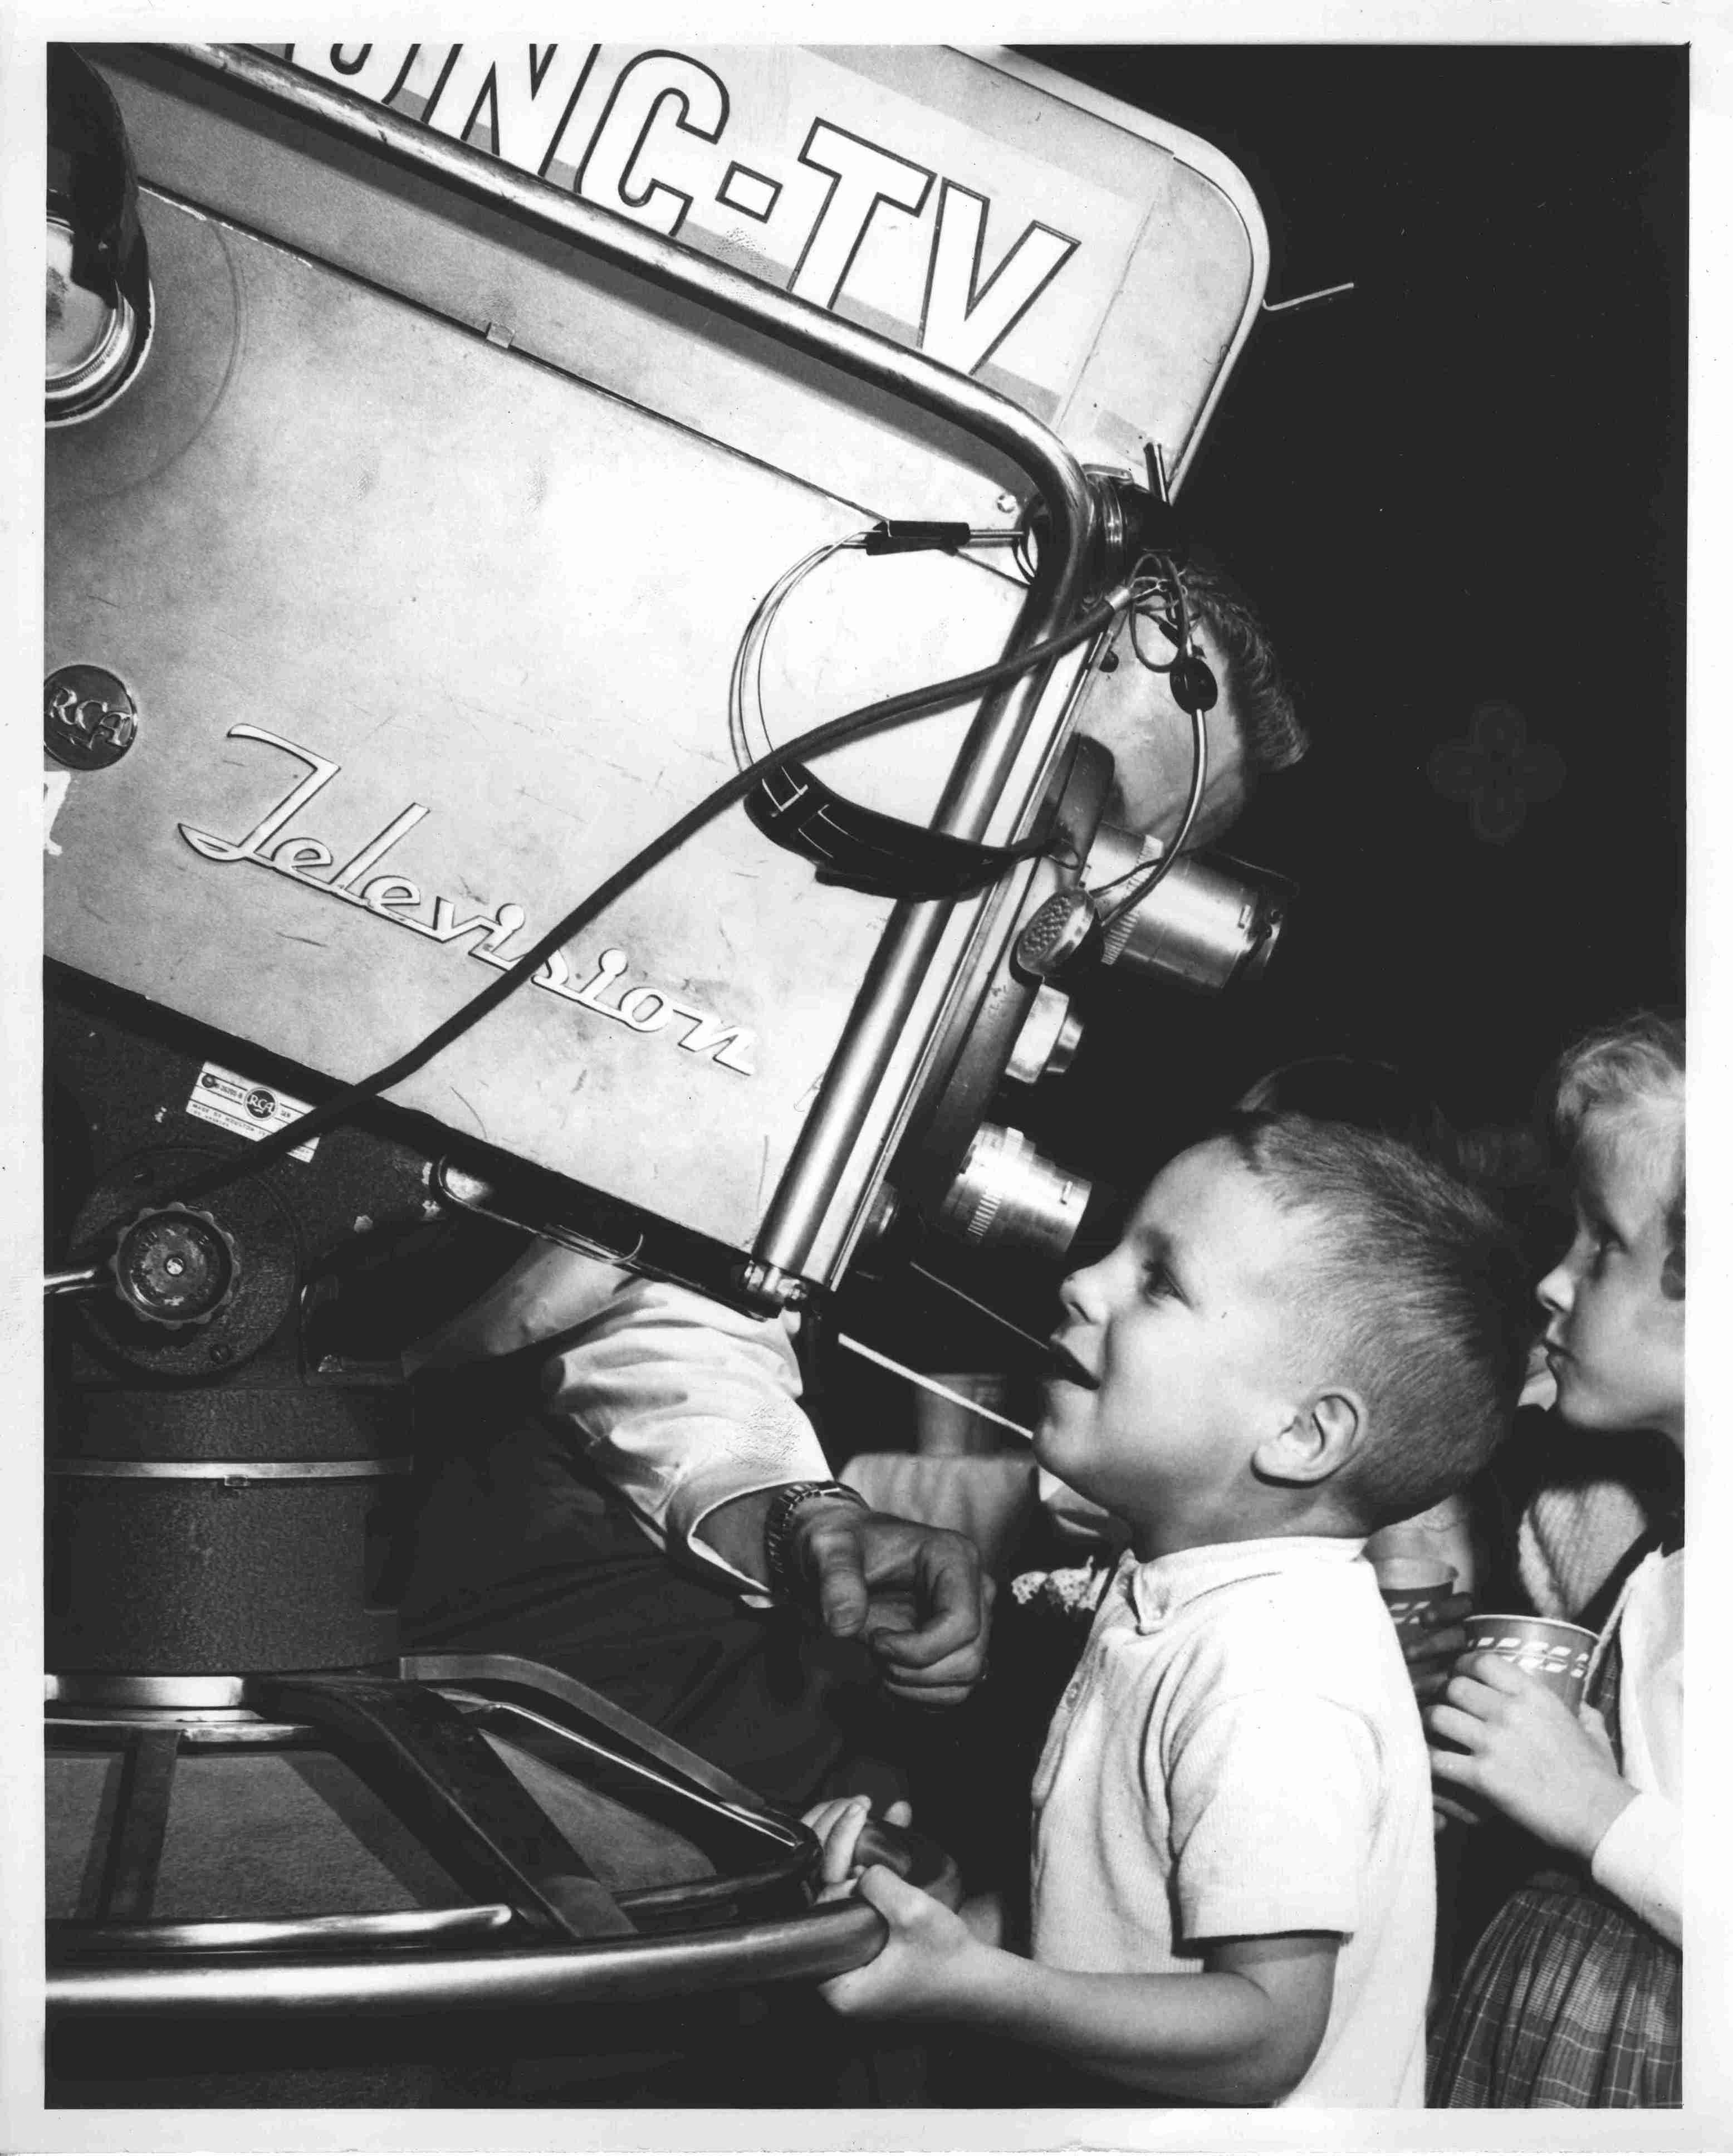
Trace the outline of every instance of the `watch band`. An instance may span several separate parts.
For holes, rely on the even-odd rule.
[[[858,1491],[837,1481],[810,1481],[784,1486],[777,1491],[767,1512],[764,1536],[767,1582],[773,1597],[780,1602],[792,1599],[798,1584],[789,1571],[792,1553],[792,1528],[795,1515],[808,1501],[822,1496],[848,1499],[863,1509],[869,1509],[865,1498]]]

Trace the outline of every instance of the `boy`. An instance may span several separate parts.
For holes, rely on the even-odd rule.
[[[941,2017],[1033,2044],[1148,2095],[1210,2104],[1419,2105],[1433,1918],[1431,1804],[1424,1740],[1399,1647],[1360,1548],[1370,1531],[1433,1505],[1474,1472],[1506,1425],[1521,1380],[1520,1264],[1481,1199],[1382,1134],[1280,1115],[1243,1116],[1159,1174],[1112,1253],[1069,1281],[1035,1450],[1043,1465],[1131,1526],[1133,1542],[1106,1589],[1079,1666],[1055,1717],[1035,1780],[1032,1961],[999,1949],[984,1912],[965,1921],[878,1866],[859,1886],[892,1927],[881,1956],[825,1987],[840,2013]],[[808,1815],[825,1838],[828,1880],[845,1876],[863,1810],[832,1804]]]

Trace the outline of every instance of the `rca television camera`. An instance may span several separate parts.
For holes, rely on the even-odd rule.
[[[453,1211],[491,1216],[766,1310],[832,1288],[900,1212],[1061,1253],[1087,1192],[1021,1137],[1015,1102],[1076,1050],[1061,963],[1091,931],[1090,889],[1131,891],[1093,946],[1108,963],[1210,990],[1262,967],[1281,924],[1281,897],[1230,864],[1173,860],[1104,822],[1113,759],[1090,735],[1096,663],[1129,606],[1171,579],[1177,496],[1264,295],[1264,222],[1244,179],[1207,145],[1012,55],[913,48],[691,49],[491,42],[54,49],[49,65],[45,825],[56,1246],[51,1255],[50,1690],[76,1839],[51,1887],[52,2001],[77,2031],[198,2017],[656,1995],[755,1968],[823,1974],[873,1950],[870,1911],[804,1908],[802,1837],[679,1748],[520,1670],[394,1666],[386,1526],[411,1452],[400,1388],[330,1320],[360,1251]],[[319,1742],[438,1843],[457,1898],[397,1894],[355,1866],[335,1911],[215,1915],[165,1883],[197,1765]],[[552,1795],[576,1749],[675,1835],[676,1884],[597,1885]],[[559,1743],[558,1773],[500,1774],[501,1753]],[[682,1926],[702,1936],[684,1962],[640,1951]]]

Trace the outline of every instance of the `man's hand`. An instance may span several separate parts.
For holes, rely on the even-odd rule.
[[[1424,1719],[1433,1736],[1459,1749],[1431,1748],[1434,1780],[1489,1804],[1546,1843],[1588,1861],[1612,1821],[1634,1799],[1636,1792],[1621,1779],[1599,1717],[1576,1714],[1540,1680],[1492,1652],[1466,1656]]]
[[[789,1531],[790,1573],[810,1592],[812,1606],[828,1633],[837,1638],[864,1637],[892,1696],[936,1707],[959,1704],[981,1677],[986,1665],[992,1582],[982,1573],[978,1551],[962,1534],[870,1511],[843,1500],[818,1498],[798,1508]]]

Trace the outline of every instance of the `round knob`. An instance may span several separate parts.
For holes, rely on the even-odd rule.
[[[1043,985],[1038,992],[1015,1045],[1005,1075],[1008,1080],[1031,1086],[1047,1075],[1062,1075],[1074,1060],[1082,1036],[1082,1022],[1072,1014],[1069,998],[1059,990]]]
[[[121,1298],[136,1315],[152,1323],[173,1327],[207,1323],[232,1297],[238,1272],[238,1259],[231,1240],[209,1215],[180,1205],[140,1214],[122,1233],[110,1265]]]

